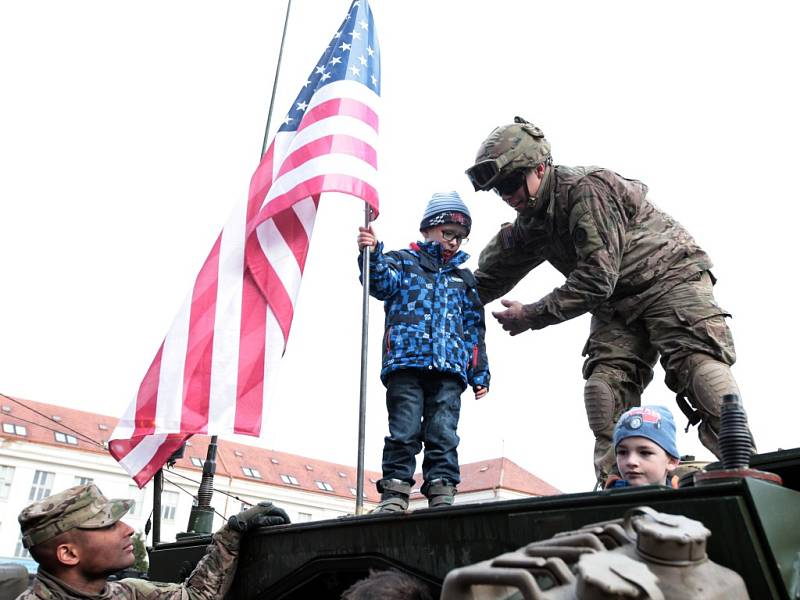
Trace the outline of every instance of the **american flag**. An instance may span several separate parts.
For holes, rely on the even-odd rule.
[[[302,88],[251,179],[248,200],[235,209],[223,229],[142,382],[137,395],[120,420],[109,442],[110,453],[142,488],[189,436],[196,433],[260,435],[262,406],[287,342],[321,192],[341,192],[365,200],[378,215],[377,146],[380,65],[378,44],[372,13],[366,0],[354,0],[342,24]]]

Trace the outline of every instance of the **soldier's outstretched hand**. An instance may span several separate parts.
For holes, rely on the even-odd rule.
[[[363,250],[364,247],[369,247],[372,252],[377,244],[377,239],[371,226],[368,227],[360,226],[357,240],[358,244],[359,250]]]
[[[502,299],[501,304],[506,307],[506,311],[492,312],[492,314],[498,321],[504,330],[509,332],[513,336],[529,329],[530,327],[525,318],[524,311],[524,306],[521,302]]]
[[[243,533],[250,531],[256,528],[276,525],[289,524],[290,520],[286,512],[268,501],[262,501],[256,505],[229,518],[228,524],[230,528]]]

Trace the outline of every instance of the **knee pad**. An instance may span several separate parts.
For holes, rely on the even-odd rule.
[[[584,399],[587,416],[590,428],[596,434],[608,433],[609,437],[612,430],[613,432],[614,419],[615,399],[613,390],[607,381],[597,376],[592,376],[585,382],[584,393]]]
[[[692,355],[689,374],[687,394],[693,407],[704,416],[720,418],[720,406],[722,397],[727,394],[735,394],[741,396],[737,385],[729,366],[710,357],[703,355]]]

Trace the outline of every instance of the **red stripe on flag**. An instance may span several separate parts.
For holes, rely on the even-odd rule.
[[[153,433],[155,429],[155,422],[162,355],[163,353],[164,344],[163,341],[141,384],[136,399],[136,406],[134,418],[134,425],[133,436],[139,436]]]
[[[221,234],[217,239],[198,276],[194,285],[191,303],[186,357],[184,368],[183,396],[180,431],[190,431],[207,434],[208,426],[211,373],[218,277],[219,253],[221,241]]]
[[[378,192],[372,185],[358,178],[345,174],[323,174],[305,180],[287,192],[272,199],[261,211],[253,225],[256,226],[290,207],[300,199],[316,196],[324,192],[340,192],[359,197],[370,204],[377,215],[378,208]]]
[[[280,169],[277,176],[279,177],[291,171],[312,159],[332,154],[344,154],[353,156],[377,168],[377,154],[375,149],[363,140],[350,136],[338,134],[333,134],[321,137],[299,148],[287,156]]]
[[[284,334],[284,339],[288,338],[289,330],[293,313],[293,303],[280,279],[271,264],[262,251],[257,237],[254,233],[247,240],[245,253],[248,269],[253,277],[254,284],[260,290],[274,314]]]
[[[140,488],[144,486],[167,461],[173,453],[179,449],[186,439],[190,438],[190,434],[177,433],[179,434],[171,434],[167,436],[148,463],[137,473],[132,477]]]
[[[350,98],[333,98],[317,105],[305,113],[297,131],[301,131],[312,124],[327,118],[335,116],[345,116],[352,117],[368,125],[378,133],[378,116],[372,108],[360,101]]]
[[[234,423],[234,433],[258,435],[260,431],[263,390],[267,305],[263,295],[256,285],[250,272],[246,268],[243,280],[241,321],[240,328],[240,349],[238,369],[236,413]]]
[[[246,221],[247,231],[250,231],[251,220],[257,215],[266,194],[273,181],[272,169],[273,171],[274,141],[273,141],[263,156],[250,181]]]
[[[301,273],[303,272],[309,245],[309,239],[305,228],[300,220],[294,210],[288,210],[274,216],[273,221],[277,229],[292,252],[299,267]]]

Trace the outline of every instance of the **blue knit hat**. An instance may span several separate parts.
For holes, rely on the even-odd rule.
[[[460,225],[466,228],[468,235],[471,228],[471,216],[469,211],[457,192],[452,191],[441,193],[434,193],[427,205],[420,224],[420,231],[439,225],[451,223]]]
[[[613,437],[614,449],[625,438],[637,436],[646,438],[657,444],[674,458],[681,458],[676,445],[676,427],[672,413],[667,407],[661,406],[634,407],[622,414],[615,427]]]

